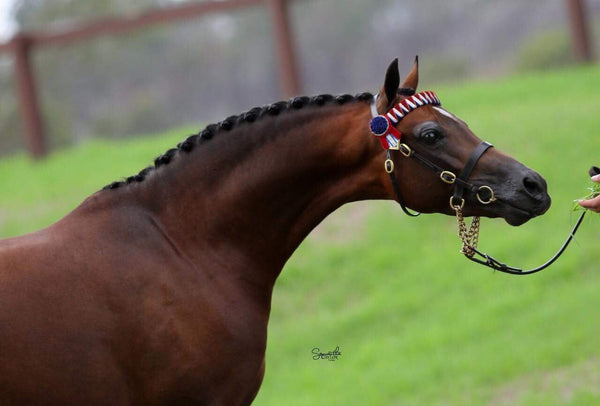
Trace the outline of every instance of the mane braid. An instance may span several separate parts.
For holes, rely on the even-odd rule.
[[[265,116],[275,116],[290,110],[299,110],[306,106],[323,106],[334,103],[341,105],[354,101],[363,102],[369,102],[374,98],[371,93],[366,92],[355,95],[345,94],[334,96],[327,94],[323,94],[311,97],[305,96],[296,97],[285,101],[280,101],[261,107],[255,107],[242,114],[230,116],[215,124],[210,124],[195,134],[190,135],[183,141],[177,144],[177,148],[171,148],[154,160],[154,166],[149,166],[140,171],[137,175],[130,176],[121,181],[116,181],[105,186],[102,190],[116,189],[124,185],[142,182],[147,176],[151,172],[162,166],[167,165],[178,155],[190,153],[198,145],[211,139],[219,132],[229,132],[234,128],[245,123],[250,124]],[[404,94],[410,92],[415,93],[413,89],[403,88],[398,91]]]

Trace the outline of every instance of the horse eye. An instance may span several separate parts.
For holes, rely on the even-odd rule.
[[[433,129],[428,129],[424,131],[419,135],[419,140],[427,144],[432,144],[436,142],[440,139],[441,139],[441,134],[437,131]]]

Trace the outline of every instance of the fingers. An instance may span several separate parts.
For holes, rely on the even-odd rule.
[[[578,202],[581,206],[585,208],[596,212],[600,212],[600,195],[594,198],[585,200],[581,200]],[[591,180],[595,182],[600,182],[600,174],[591,177]]]
[[[600,212],[600,196],[598,196],[592,199],[582,200],[578,202],[581,206],[585,208],[596,212]],[[597,181],[600,181],[600,177],[599,177]]]

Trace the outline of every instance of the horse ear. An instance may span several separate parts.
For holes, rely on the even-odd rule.
[[[419,77],[418,70],[419,61],[418,59],[418,55],[417,55],[414,62],[413,66],[410,72],[402,84],[403,89],[404,88],[410,88],[416,91],[417,90]]]
[[[384,85],[382,90],[381,90],[379,99],[380,101],[379,109],[383,109],[387,110],[392,104],[396,98],[397,91],[399,87],[400,79],[398,65],[398,60],[396,57],[391,63],[388,68],[386,73]]]

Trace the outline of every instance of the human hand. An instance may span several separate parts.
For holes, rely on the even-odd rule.
[[[578,201],[579,205],[587,209],[591,210],[595,212],[600,213],[600,195],[597,196],[590,199],[582,200]],[[595,182],[600,182],[600,173],[599,175],[595,175],[591,177],[591,180]]]

